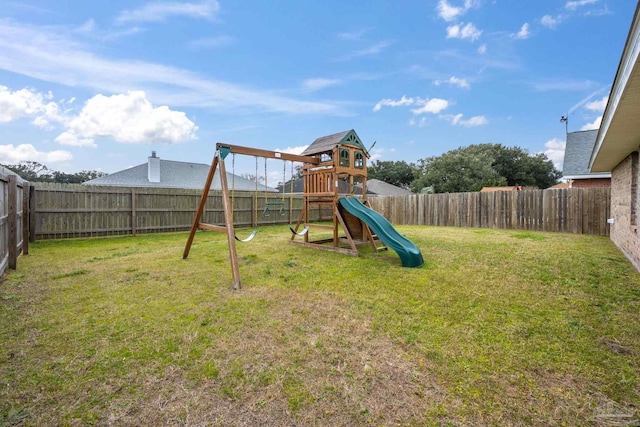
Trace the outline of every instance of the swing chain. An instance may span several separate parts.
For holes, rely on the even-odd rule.
[[[264,173],[265,191],[264,189],[265,197],[264,195],[265,203],[265,207],[263,212],[263,216],[265,217],[269,217],[270,215],[268,197],[268,190],[267,163],[267,159],[265,156],[264,165]]]

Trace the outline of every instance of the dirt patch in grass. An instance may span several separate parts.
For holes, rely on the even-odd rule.
[[[148,378],[139,392],[141,398],[136,401],[129,398],[114,401],[102,422],[115,425],[148,423],[155,425],[181,423],[188,425],[216,424],[223,425],[310,425],[409,424],[424,421],[429,410],[445,402],[445,394],[425,366],[418,366],[404,350],[386,338],[372,333],[369,319],[353,316],[347,305],[333,297],[317,293],[311,295],[294,291],[254,288],[232,298],[261,300],[269,306],[268,314],[251,328],[239,330],[227,336],[224,341],[212,342],[197,362],[201,366],[216,366],[215,372],[196,369],[190,373],[172,366],[167,368],[162,376]]]

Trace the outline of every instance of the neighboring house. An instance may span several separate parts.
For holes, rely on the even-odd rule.
[[[591,172],[589,166],[590,157],[596,142],[598,130],[592,130],[580,131],[567,133],[566,138],[566,144],[563,167],[563,177],[569,185],[568,188],[606,187],[610,187],[611,183],[611,171],[599,173]]]
[[[291,191],[291,182],[287,182],[285,186],[285,193],[289,193],[291,192],[300,194],[304,193],[304,178],[300,178],[293,181],[293,191]],[[338,183],[338,194],[348,194],[352,193],[349,182],[341,180]],[[276,188],[278,192],[282,192],[282,185],[278,185]],[[361,195],[361,190],[357,190],[356,193]],[[357,185],[353,186],[356,187]]]
[[[377,179],[367,179],[367,193],[372,195],[395,196],[401,196],[413,194],[410,191],[402,188],[385,182]]]
[[[85,185],[109,186],[138,187],[175,188],[196,189],[203,190],[210,166],[205,164],[163,160],[156,156],[157,152],[153,151],[147,162],[133,167],[85,182]],[[227,172],[227,178],[229,189],[233,187],[235,191],[255,191],[256,187],[255,182]],[[216,173],[210,190],[220,190],[220,176]],[[275,189],[258,184],[258,191],[263,191],[275,192]]]
[[[481,192],[485,192],[506,191],[520,191],[521,189],[522,188],[518,185],[514,185],[516,186],[506,186],[488,187],[484,187],[479,191]]]
[[[569,188],[569,184],[566,182],[562,182],[548,188],[551,189],[565,189]]]
[[[639,116],[640,108],[640,2],[634,14],[632,24],[612,87],[593,151],[590,160],[590,171],[595,173],[611,171],[611,222],[610,238],[640,271],[640,120]]]

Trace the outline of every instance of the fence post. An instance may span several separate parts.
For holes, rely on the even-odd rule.
[[[12,174],[8,178],[8,216],[9,232],[8,245],[9,243],[8,252],[8,267],[15,270],[17,266],[17,176]]]
[[[132,236],[136,237],[137,229],[137,220],[136,199],[136,194],[135,189],[131,189],[131,220]]]
[[[29,196],[28,200],[29,206],[28,210],[29,216],[28,215],[29,231],[29,242],[36,242],[36,216],[35,212],[36,200],[36,190],[35,186],[29,186]]]
[[[30,217],[29,212],[29,204],[30,184],[26,180],[23,184],[23,194],[22,217],[22,252],[25,256],[29,254],[29,221]]]

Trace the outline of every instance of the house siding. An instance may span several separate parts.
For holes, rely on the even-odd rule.
[[[572,180],[571,187],[574,188],[586,188],[607,187],[611,186],[611,178],[590,178],[588,179],[576,179]]]
[[[628,156],[612,170],[611,211],[614,222],[611,226],[610,235],[611,239],[616,245],[634,265],[640,271],[640,226],[637,213],[638,207],[638,172],[640,168],[638,153],[636,152]]]

